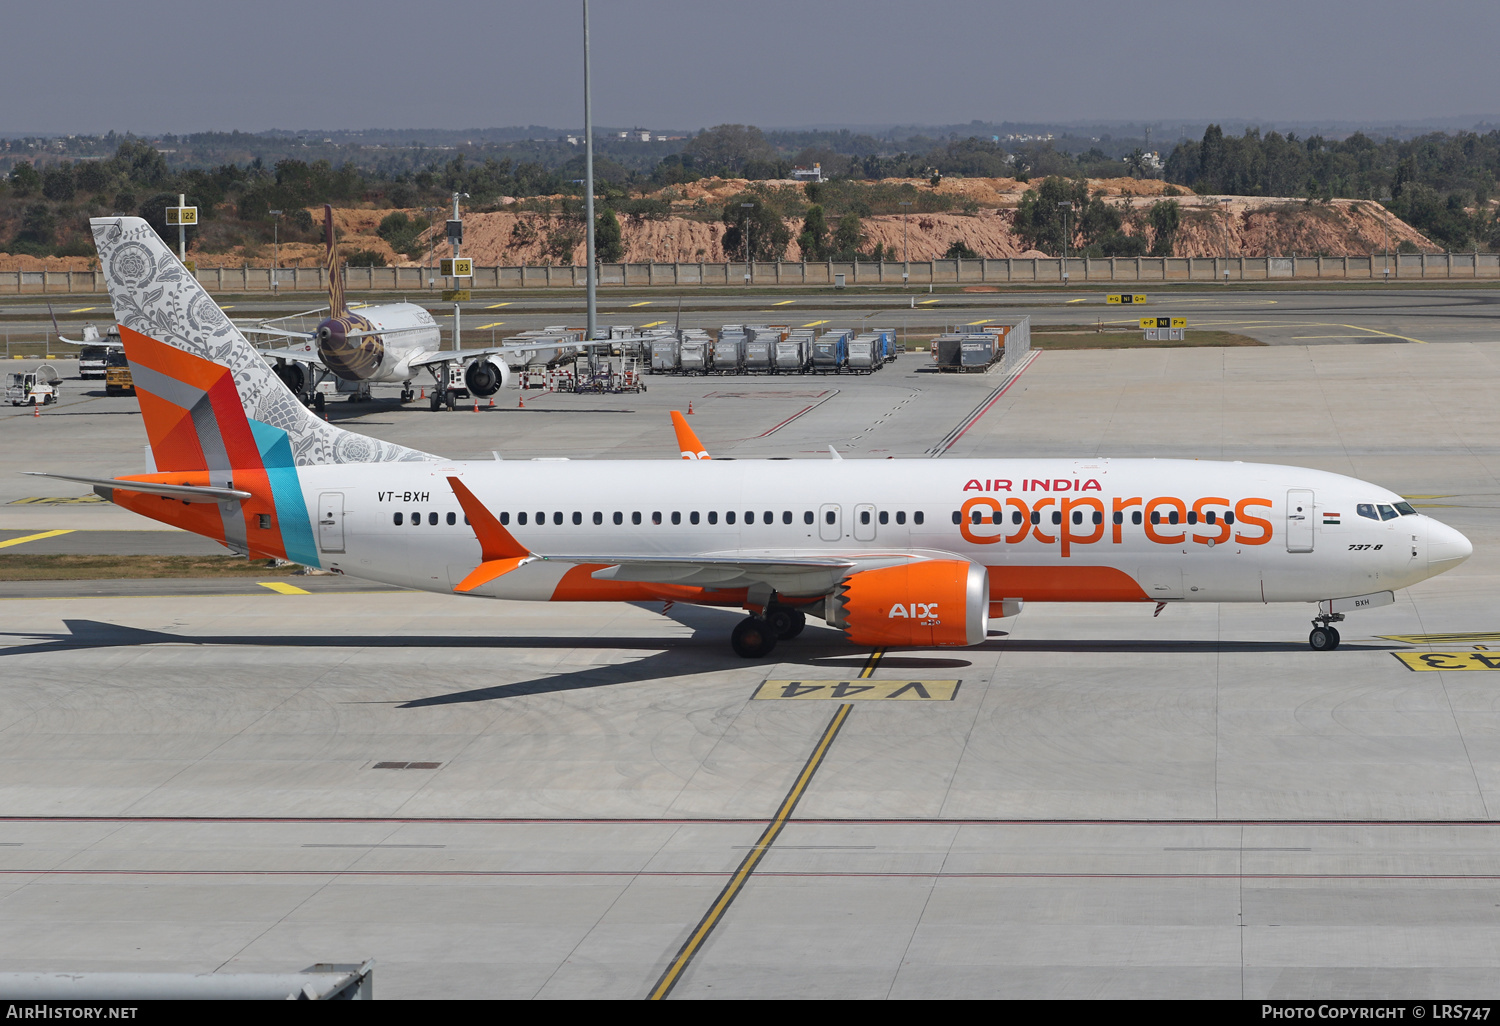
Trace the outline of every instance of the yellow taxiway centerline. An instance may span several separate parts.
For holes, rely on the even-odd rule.
[[[829,320],[819,320],[802,325],[803,328],[811,328],[829,323]]]
[[[16,538],[0,542],[0,548],[6,548],[44,539],[74,533],[70,530],[52,530]]]
[[[842,704],[833,715],[809,758],[771,821],[648,995],[648,1001],[665,999],[686,968],[730,906],[784,828],[791,814],[853,708],[852,704]]]

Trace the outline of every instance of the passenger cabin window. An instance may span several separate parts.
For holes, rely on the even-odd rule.
[[[631,521],[633,525],[640,525],[642,522],[642,514],[638,511],[631,513]]]
[[[1357,505],[1356,509],[1359,516],[1374,520],[1379,520],[1374,504],[1368,504],[1362,503]]]
[[[707,514],[707,522],[711,525],[716,525],[718,521],[718,515],[717,511],[709,511]]]
[[[1102,511],[1094,511],[1092,515],[1092,521],[1094,525],[1102,525],[1104,521],[1104,516]]]
[[[896,513],[896,523],[903,526],[906,522],[906,514],[903,510]]]
[[[446,523],[450,526],[456,526],[456,514],[453,512],[449,512],[446,517]]]
[[[395,512],[393,516],[393,522],[395,526],[402,526],[404,521],[404,514],[401,512]]]
[[[517,522],[519,526],[526,526],[528,521],[528,515],[525,511],[517,513]]]
[[[599,511],[595,511],[593,514],[593,523],[596,525],[602,525],[603,521],[603,513]]]
[[[1226,511],[1224,515],[1223,519],[1226,524],[1233,525],[1235,521],[1234,513],[1231,511]]]
[[[697,525],[700,521],[700,513],[697,511],[692,511],[689,515],[689,520],[690,524]]]
[[[579,527],[583,521],[582,514],[579,510],[572,513],[572,524]]]
[[[1157,525],[1161,523],[1160,514],[1158,511],[1153,510],[1150,515],[1150,520],[1153,525]]]
[[[922,525],[924,522],[924,514],[922,511],[918,511],[913,514],[913,522],[917,525]]]
[[[737,519],[737,515],[735,511],[728,511],[725,515],[725,524],[732,525],[736,524]]]
[[[1198,521],[1198,515],[1196,511],[1189,511],[1187,515],[1187,523],[1190,525],[1196,525]]]
[[[793,515],[792,511],[783,511],[782,518],[783,525],[789,525],[793,523]]]
[[[421,522],[421,514],[417,511],[413,511],[410,516],[413,526],[420,526]]]
[[[655,525],[662,525],[662,513],[659,511],[653,511],[652,516],[652,523]]]
[[[889,513],[886,511],[881,511],[878,516],[878,522],[882,525],[887,525],[889,522]],[[788,514],[788,523],[790,520],[790,514]]]
[[[1205,520],[1208,525],[1212,526],[1216,524],[1217,518],[1216,511],[1211,510],[1206,512],[1205,516]]]
[[[612,521],[614,525],[618,526],[623,524],[623,514],[620,510],[613,513]]]
[[[961,511],[954,510],[952,514],[952,523],[955,525],[960,525],[962,521],[961,515]],[[978,523],[978,514],[975,510],[974,517],[974,522]]]
[[[1019,509],[1012,512],[1012,523],[1016,525],[1020,525],[1024,519],[1023,515]]]
[[[674,525],[680,525],[682,521],[681,513],[678,510],[671,513],[671,523]]]
[[[562,526],[564,519],[564,515],[560,510],[553,513],[553,522],[555,526]]]
[[[1143,514],[1139,511],[1132,511],[1132,525],[1141,525],[1143,521]],[[1153,517],[1153,523],[1158,522]]]
[[[510,514],[507,512],[501,512],[499,516],[499,520],[502,526],[508,526],[510,522]],[[523,518],[524,514],[522,514]]]
[[[1054,525],[1060,525],[1062,521],[1061,511],[1053,511],[1051,515],[1051,523]]]
[[[773,524],[775,519],[773,511],[768,510],[763,513],[763,523],[769,525]]]
[[[809,510],[804,512],[804,524],[811,525],[815,522],[815,517],[813,512]],[[730,514],[731,518],[732,514]]]
[[[1116,511],[1113,513],[1112,522],[1116,525],[1120,525],[1124,523],[1124,515],[1122,511]]]
[[[439,521],[439,515],[435,512],[430,512],[428,516],[428,522],[429,526],[436,526]]]

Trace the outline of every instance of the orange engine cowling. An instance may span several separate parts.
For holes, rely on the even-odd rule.
[[[826,601],[826,619],[830,624],[844,630],[851,641],[860,645],[925,647],[978,645],[986,639],[988,626],[989,592],[988,575],[982,566],[961,560],[930,560],[859,572],[843,580]]]

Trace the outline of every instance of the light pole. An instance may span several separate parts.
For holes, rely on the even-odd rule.
[[[1381,220],[1384,237],[1384,280],[1388,283],[1390,272],[1389,235],[1388,224],[1384,216],[1382,216]],[[1389,196],[1383,196],[1379,199],[1382,205],[1393,201],[1393,197]]]
[[[435,273],[433,267],[433,262],[437,235],[435,232],[430,240],[427,271],[428,271],[427,287],[432,288],[435,284]],[[437,212],[439,208],[429,206],[422,208],[430,221]]]
[[[1216,202],[1223,205],[1223,220],[1222,227],[1224,239],[1224,257],[1226,265],[1224,271],[1224,279],[1226,286],[1230,278],[1230,272],[1228,268],[1229,252],[1229,206],[1232,201],[1230,197],[1220,197]]]
[[[459,207],[461,198],[468,198],[468,193],[453,192],[453,223],[456,227],[456,233],[450,232],[449,238],[452,248],[452,256],[456,262],[460,254],[462,231]],[[461,349],[461,325],[460,320],[461,306],[457,296],[460,280],[455,273],[453,284],[455,294],[454,305],[453,347],[454,351]]]
[[[273,267],[272,271],[273,279],[272,284],[273,294],[279,294],[279,221],[283,214],[284,210],[268,210],[276,219],[273,223]]]
[[[748,287],[752,283],[753,275],[753,215],[746,213],[746,266],[745,281]],[[742,203],[741,208],[751,212],[757,204],[751,203]]]
[[[1062,275],[1064,286],[1068,284],[1068,256],[1070,236],[1070,215],[1074,204],[1070,201],[1061,201],[1057,205],[1064,213],[1065,222],[1063,242]]]
[[[588,264],[586,278],[587,306],[587,340],[592,341],[596,334],[597,311],[596,306],[597,275],[595,241],[593,152],[592,129],[590,63],[589,10],[588,0],[583,1],[584,85],[585,179],[586,257]]]
[[[909,238],[908,227],[909,209],[912,205],[912,201],[900,201],[899,205],[903,207],[903,245],[903,287],[909,283]]]

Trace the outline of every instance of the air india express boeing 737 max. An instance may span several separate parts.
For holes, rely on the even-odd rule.
[[[250,557],[278,557],[374,581],[443,593],[538,601],[674,601],[743,608],[750,614],[733,631],[734,650],[758,658],[801,631],[810,612],[863,646],[973,646],[986,640],[989,619],[1016,614],[1023,602],[1317,602],[1311,647],[1335,649],[1345,613],[1394,602],[1393,592],[1453,568],[1473,551],[1464,535],[1418,512],[1384,487],[1334,474],[1285,466],[1172,460],[1047,459],[782,461],[710,459],[677,415],[684,459],[658,462],[455,461],[348,432],[315,417],[295,398],[143,219],[94,218],[92,228],[133,374],[157,472],[104,480],[74,477],[122,507],[217,540]]]

